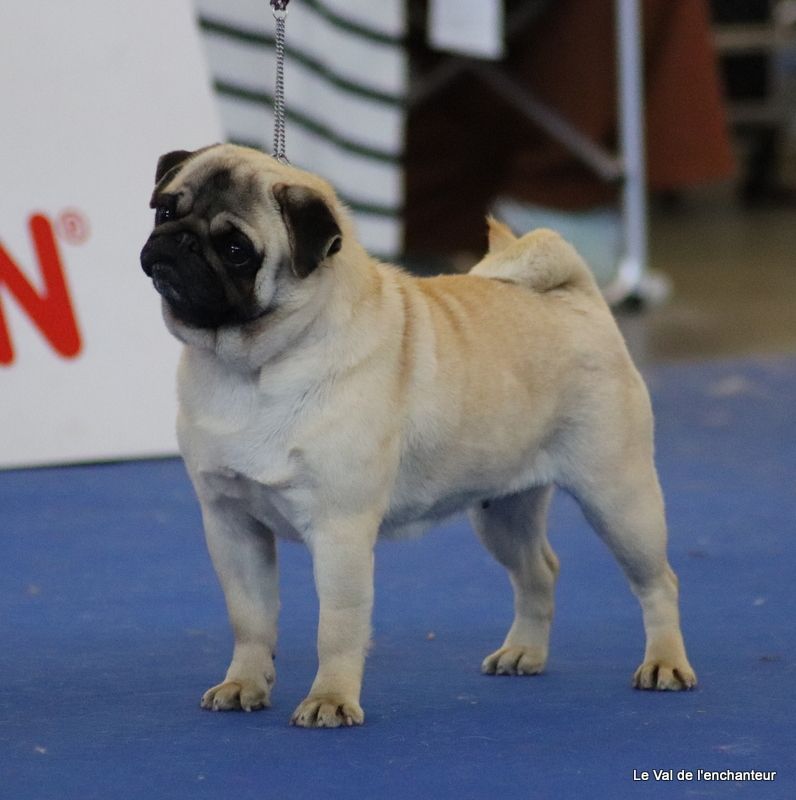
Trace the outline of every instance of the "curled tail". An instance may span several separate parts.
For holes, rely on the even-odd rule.
[[[488,217],[489,233],[489,249],[487,255],[471,270],[471,274],[518,283],[539,293],[568,288],[599,291],[590,270],[575,248],[554,231],[547,229],[538,229],[518,238],[510,230],[507,226],[492,217]]]

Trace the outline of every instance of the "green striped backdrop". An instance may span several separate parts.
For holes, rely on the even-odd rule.
[[[353,212],[362,242],[372,252],[388,259],[400,255],[402,240],[401,212],[403,197],[401,160],[404,135],[407,64],[404,42],[406,24],[404,0],[291,0],[287,19],[286,76],[287,154],[292,163],[327,177]],[[273,17],[268,0],[195,0],[223,123],[229,140],[271,151],[273,123],[274,47]]]

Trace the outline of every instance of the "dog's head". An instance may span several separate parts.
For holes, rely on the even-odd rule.
[[[318,177],[283,164],[258,151],[232,145],[216,145],[193,152],[174,151],[159,158],[150,206],[155,209],[155,226],[141,253],[141,266],[162,297],[167,324],[179,338],[189,338],[191,332],[246,328],[276,311],[287,297],[295,297],[299,287],[319,279],[320,267],[330,265],[343,246],[344,215],[330,187]]]

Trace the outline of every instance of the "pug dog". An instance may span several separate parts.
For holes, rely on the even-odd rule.
[[[632,680],[638,689],[689,690],[696,682],[680,631],[677,580],[667,560],[664,506],[653,460],[653,419],[646,389],[590,272],[575,250],[551,230],[537,230],[518,239],[500,222],[489,220],[489,253],[466,275],[418,278],[371,258],[358,242],[348,213],[325,180],[251,149],[217,144],[196,152],[178,151],[160,157],[152,201],[156,224],[141,254],[142,268],[160,294],[166,326],[184,345],[178,372],[178,441],[201,507],[208,549],[224,591],[235,642],[231,662],[222,681],[205,692],[200,705],[211,710],[256,710],[270,704],[279,606],[276,537],[304,542],[311,552],[319,605],[317,675],[290,721],[305,728],[362,724],[360,693],[371,628],[375,541],[417,533],[464,509],[485,546],[507,570],[514,592],[515,618],[501,646],[483,660],[482,671],[491,675],[535,675],[545,668],[559,562],[546,537],[546,516],[555,485],[572,494],[622,567],[641,606],[646,636],[645,655]]]

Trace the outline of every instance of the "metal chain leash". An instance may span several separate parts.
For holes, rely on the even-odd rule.
[[[274,99],[274,123],[273,156],[282,163],[289,163],[286,154],[284,80],[285,34],[285,22],[287,14],[287,7],[289,0],[270,0],[275,21],[275,38],[276,72]]]

